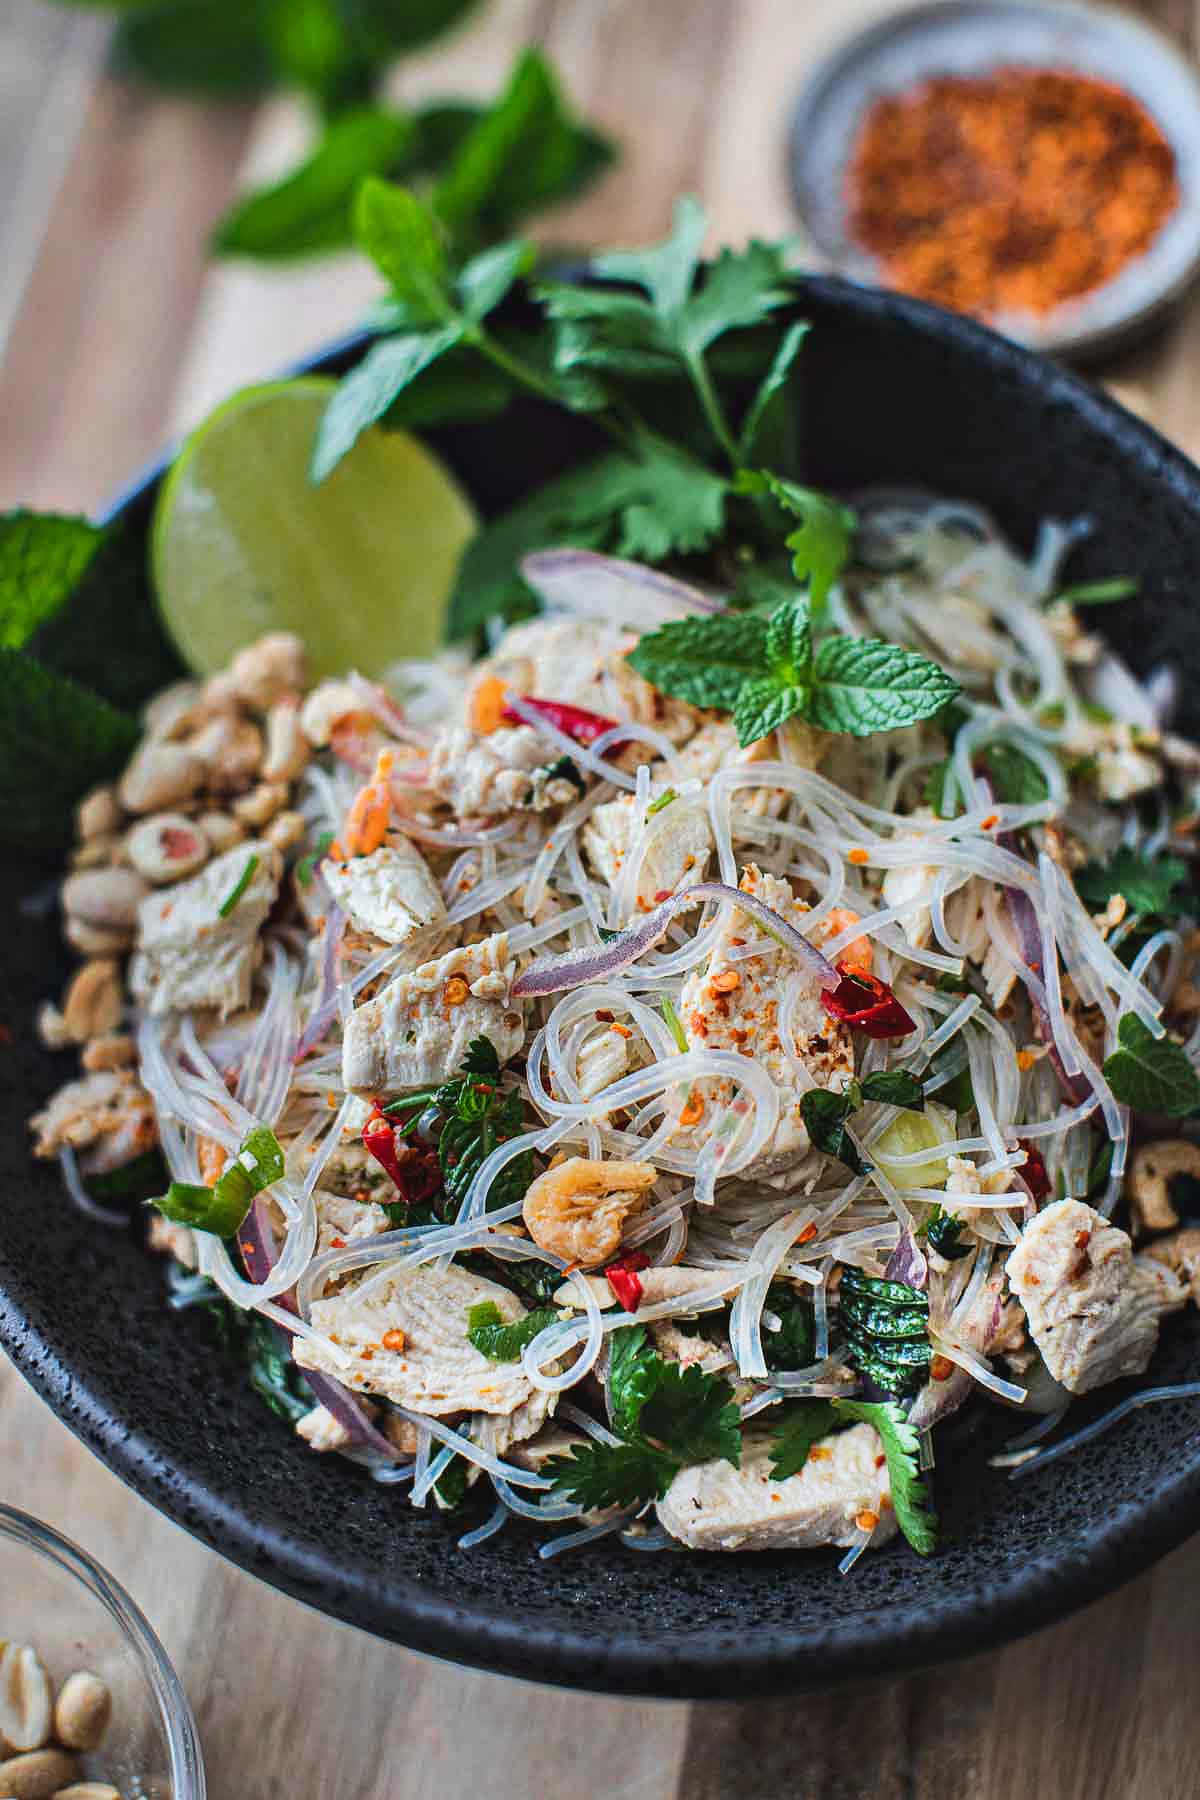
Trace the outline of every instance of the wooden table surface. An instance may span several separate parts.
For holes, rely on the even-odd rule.
[[[0,1495],[77,1537],[107,1564],[147,1610],[176,1662],[198,1715],[215,1800],[451,1800],[589,1791],[607,1800],[811,1797],[815,1800],[1098,1800],[1180,1800],[1200,1794],[1200,1629],[1197,1624],[1200,1539],[1106,1602],[1021,1644],[951,1669],[803,1702],[690,1706],[581,1697],[442,1666],[318,1617],[219,1560],[121,1486],[0,1360]],[[36,0],[5,0],[0,28],[0,345],[0,506],[97,508],[170,436],[240,384],[272,372],[358,320],[375,283],[350,257],[277,272],[205,265],[205,235],[237,187],[286,165],[306,128],[293,102],[205,108],[127,87],[103,74],[103,20]],[[622,140],[626,156],[604,185],[552,222],[553,233],[580,243],[633,242],[662,234],[678,191],[700,193],[719,241],[793,230],[782,150],[788,105],[806,68],[841,31],[888,9],[880,0],[491,0],[474,27],[401,75],[399,94],[494,91],[518,44],[535,39],[548,47],[582,108]],[[1200,451],[1200,299],[1193,299],[1152,342],[1102,372],[1123,398],[1194,454]],[[1200,39],[1200,0],[1161,0],[1144,8],[1192,48]]]

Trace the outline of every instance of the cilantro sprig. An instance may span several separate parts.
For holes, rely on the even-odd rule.
[[[930,1505],[928,1490],[919,1470],[919,1442],[901,1407],[893,1402],[867,1402],[849,1399],[826,1401],[804,1401],[788,1406],[772,1440],[771,1475],[781,1481],[802,1471],[815,1444],[859,1421],[872,1425],[879,1434],[887,1462],[891,1501],[902,1533],[919,1555],[930,1555],[937,1545],[937,1518]]]
[[[1074,878],[1077,892],[1089,907],[1099,910],[1116,894],[1122,894],[1132,912],[1171,916],[1194,909],[1195,899],[1193,893],[1179,891],[1189,879],[1188,865],[1176,856],[1149,858],[1129,846],[1121,846],[1106,865],[1091,861],[1077,871]]]
[[[503,1094],[498,1087],[501,1071],[499,1056],[490,1040],[482,1036],[471,1041],[458,1073],[448,1082],[408,1094],[390,1102],[384,1110],[393,1119],[399,1119],[397,1135],[407,1136],[414,1132],[422,1115],[432,1106],[441,1116],[437,1129],[437,1152],[441,1171],[446,1209],[463,1199],[476,1172],[493,1149],[524,1131],[521,1097],[517,1088]],[[525,1149],[501,1168],[488,1193],[488,1210],[495,1210],[522,1198],[533,1177],[533,1154]]]
[[[569,1455],[552,1457],[545,1468],[555,1487],[587,1510],[637,1505],[662,1498],[677,1474],[687,1465],[721,1459],[738,1468],[741,1454],[740,1419],[730,1385],[693,1364],[683,1367],[658,1355],[650,1346],[644,1326],[619,1327],[610,1340],[609,1392],[613,1429],[622,1441],[615,1445],[595,1443],[574,1446]]]

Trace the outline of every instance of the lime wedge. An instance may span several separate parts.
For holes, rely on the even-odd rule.
[[[307,473],[319,420],[336,384],[331,378],[307,377],[248,388],[231,397],[191,434],[160,488],[152,529],[152,568],[162,617],[184,660],[196,672],[209,675],[224,666],[238,649],[269,630],[293,630],[305,641],[314,678],[356,669],[375,674],[399,658],[426,655],[440,643],[459,558],[479,523],[470,502],[438,457],[408,433],[369,429],[325,483],[314,488]]]

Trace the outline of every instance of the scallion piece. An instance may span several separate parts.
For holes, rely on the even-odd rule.
[[[266,1127],[254,1127],[245,1137],[235,1157],[212,1187],[182,1182],[172,1182],[166,1194],[151,1202],[165,1217],[183,1225],[224,1238],[232,1237],[240,1228],[256,1195],[284,1175],[284,1155],[275,1133]]]
[[[298,861],[295,868],[295,876],[300,885],[306,887],[312,884],[317,863],[325,856],[334,841],[334,832],[325,830],[318,838],[314,849]]]
[[[235,885],[219,908],[219,915],[222,919],[228,917],[248,887],[259,864],[260,859],[257,854],[252,854],[248,859]]]
[[[674,788],[669,787],[647,806],[646,813],[647,819],[662,810],[678,797]]]
[[[661,1001],[661,1010],[665,1021],[681,1053],[687,1055],[689,1047],[685,1032],[674,1005],[668,997],[664,996]]]

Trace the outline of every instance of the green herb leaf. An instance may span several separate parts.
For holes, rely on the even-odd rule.
[[[777,608],[768,622],[765,641],[766,658],[770,672],[782,683],[794,684],[803,682],[807,677],[812,661],[812,642],[807,607],[801,604],[785,604]]]
[[[26,847],[63,845],[71,840],[74,806],[90,788],[119,772],[141,736],[136,721],[73,681],[59,675],[20,651],[0,648],[0,839]]]
[[[0,517],[0,646],[16,650],[24,646],[35,629],[53,616],[74,591],[105,537],[104,530],[82,518],[20,510]]]
[[[559,1491],[588,1511],[634,1506],[663,1498],[682,1465],[676,1457],[643,1443],[623,1443],[616,1445],[592,1443],[573,1446],[568,1455],[556,1455],[547,1461],[544,1471]]]
[[[334,832],[325,830],[318,838],[314,849],[298,861],[295,867],[295,876],[300,885],[304,887],[311,885],[317,863],[326,855],[334,840]]]
[[[663,810],[677,798],[676,789],[669,787],[646,807],[646,818],[648,819]]]
[[[321,418],[312,458],[311,477],[315,484],[324,481],[350,451],[362,433],[390,412],[399,398],[427,368],[462,340],[462,327],[454,321],[435,330],[397,334],[377,343],[339,384]]]
[[[832,498],[782,478],[768,470],[756,471],[745,469],[739,473],[737,486],[740,493],[769,495],[784,511],[800,518],[803,523],[785,539],[793,554],[793,571],[797,580],[807,586],[813,616],[818,619],[824,611],[830,588],[848,562],[856,520],[854,512]]]
[[[742,682],[734,708],[734,721],[740,746],[747,747],[768,735],[792,718],[805,712],[810,692],[808,685],[780,684],[775,675]]]
[[[865,1174],[871,1165],[864,1164],[846,1129],[846,1122],[860,1105],[860,1095],[852,1090],[842,1093],[815,1088],[806,1091],[801,1098],[801,1115],[810,1139],[815,1148],[839,1160],[855,1174]]]
[[[496,1302],[488,1300],[469,1307],[467,1337],[472,1345],[483,1355],[496,1362],[520,1362],[525,1347],[544,1329],[561,1317],[555,1309],[531,1311],[517,1321],[509,1323],[504,1320]]]
[[[535,257],[533,246],[520,239],[496,245],[471,259],[460,272],[455,283],[456,296],[466,318],[477,325],[503,301],[518,279],[532,267]]]
[[[919,1471],[919,1440],[901,1408],[893,1403],[875,1403],[839,1399],[832,1402],[835,1412],[845,1420],[866,1422],[874,1426],[882,1441],[887,1463],[892,1502],[901,1531],[912,1547],[921,1555],[931,1555],[937,1546],[937,1518],[930,1506],[927,1486]]]
[[[681,1054],[687,1054],[689,1049],[687,1037],[674,1005],[668,996],[664,995],[659,1003],[664,1019]]]
[[[257,8],[240,0],[149,0],[148,4],[128,7],[123,13],[114,39],[113,58],[117,68],[160,86],[218,97],[239,95],[264,89],[270,84],[273,72]]]
[[[861,1090],[864,1100],[890,1104],[916,1111],[924,1110],[924,1086],[921,1080],[909,1071],[878,1071],[864,1077],[861,1082]]]
[[[491,1079],[499,1079],[502,1067],[498,1052],[490,1039],[481,1035],[470,1041],[460,1070],[463,1076],[470,1075]]]
[[[290,1358],[285,1337],[260,1315],[251,1315],[246,1332],[245,1351],[247,1373],[250,1385],[276,1416],[293,1426],[314,1407],[315,1401],[311,1390]]]
[[[1107,864],[1089,863],[1077,871],[1074,878],[1076,890],[1086,905],[1097,910],[1103,909],[1115,894],[1123,895],[1131,911],[1168,916],[1191,910],[1196,902],[1191,892],[1176,893],[1189,877],[1188,865],[1179,858],[1168,856],[1150,859],[1128,846],[1121,846]]]
[[[806,711],[808,721],[823,729],[859,736],[900,728],[930,717],[961,690],[958,685],[942,668],[915,652],[877,640],[829,636],[818,643],[815,658],[815,681]]]
[[[1051,599],[1076,606],[1112,603],[1129,598],[1137,593],[1140,585],[1136,578],[1126,577],[1117,577],[1108,579],[1076,584],[1059,590]]]
[[[840,1422],[829,1400],[805,1400],[785,1406],[778,1428],[772,1433],[771,1475],[777,1481],[782,1481],[801,1472],[808,1460],[810,1451],[821,1440],[839,1429]]]
[[[1121,1016],[1118,1026],[1118,1047],[1103,1064],[1103,1073],[1117,1100],[1138,1112],[1163,1114],[1172,1117],[1186,1117],[1200,1111],[1200,1076],[1183,1047],[1167,1036],[1157,1040],[1135,1014],[1128,1013]]]
[[[760,462],[785,471],[793,468],[797,460],[797,406],[791,383],[793,367],[810,328],[807,322],[797,322],[789,327],[780,341],[766,373],[763,377],[742,423],[738,446],[741,461],[745,464]]]
[[[219,223],[212,241],[216,254],[278,260],[344,249],[353,242],[351,206],[358,185],[367,175],[384,176],[397,173],[416,135],[411,116],[381,107],[363,105],[331,121],[314,151],[278,182],[253,190],[240,199]]]
[[[627,659],[636,672],[661,691],[703,707],[714,707],[733,711],[744,682],[763,678],[766,655],[766,622],[760,617],[726,613],[691,617],[670,622],[643,636]]]
[[[597,273],[614,281],[631,283],[645,290],[655,311],[664,320],[674,318],[691,294],[707,224],[704,210],[693,196],[683,196],[675,202],[671,235],[662,244],[641,249],[609,251],[593,260]]]
[[[843,1267],[838,1296],[840,1324],[846,1343],[848,1361],[880,1388],[899,1397],[916,1392],[926,1375],[933,1356],[928,1335],[929,1297],[904,1283],[867,1276],[860,1270],[847,1264]]]
[[[653,1349],[644,1325],[617,1327],[609,1336],[610,1362],[609,1366],[608,1391],[614,1429],[624,1434],[636,1432],[642,1407],[653,1391],[661,1373],[663,1362]]]
[[[809,1367],[815,1361],[815,1318],[812,1300],[786,1280],[776,1280],[768,1287],[765,1308],[779,1316],[782,1324],[777,1332],[763,1328],[762,1342],[769,1370],[792,1371]]]
[[[662,1358],[658,1379],[641,1407],[638,1422],[642,1436],[664,1446],[686,1464],[722,1459],[737,1467],[741,1456],[740,1415],[730,1383],[703,1372],[698,1364],[682,1365]]]
[[[1034,760],[1014,744],[997,742],[986,746],[976,759],[977,768],[990,782],[994,798],[1002,804],[1035,805],[1046,799],[1049,791],[1045,776]]]
[[[373,176],[360,183],[354,204],[353,223],[355,239],[381,270],[416,327],[449,324],[454,312],[449,261],[444,236],[433,213],[411,191]]]
[[[924,1235],[929,1246],[948,1261],[958,1260],[970,1254],[970,1246],[959,1242],[965,1228],[965,1221],[938,1205],[927,1222]]]

